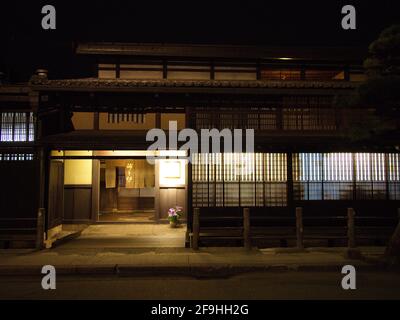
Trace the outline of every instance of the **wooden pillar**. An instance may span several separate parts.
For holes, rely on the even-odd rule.
[[[251,248],[250,228],[250,212],[249,208],[244,208],[243,211],[243,231],[244,247],[246,250],[250,250]]]
[[[192,249],[194,250],[198,250],[199,248],[199,238],[200,224],[199,217],[200,213],[200,209],[198,208],[194,208],[193,219],[193,226],[192,245]]]
[[[257,80],[261,80],[262,75],[261,70],[261,66],[260,62],[257,62],[256,70]]]
[[[292,152],[289,152],[285,155],[287,155],[287,165],[286,163],[287,169],[287,204],[289,211],[289,212],[293,212],[294,202],[294,194],[293,175],[293,156]]]
[[[193,187],[192,172],[193,154],[189,154],[190,158],[191,161],[188,161],[187,168],[187,175],[186,198],[187,207],[186,212],[188,213],[186,218],[187,220],[187,227],[186,234],[187,244],[189,244],[189,238],[190,230],[192,230],[193,222],[193,215],[190,213],[193,213]],[[185,110],[185,124],[186,128],[193,128],[192,123],[192,108],[190,107],[186,107]]]
[[[302,249],[304,248],[303,237],[303,210],[301,207],[297,207],[296,210],[296,231],[297,247],[298,249]]]
[[[43,215],[44,213],[43,220],[43,230],[47,233],[48,225],[48,220],[46,216],[46,212],[48,212],[49,192],[49,184],[50,162],[50,154],[49,150],[40,147],[35,150],[36,161],[37,163],[38,185],[38,200],[37,205],[38,211],[40,208],[44,208]]]
[[[167,79],[168,77],[168,62],[167,60],[163,60],[162,65],[163,63],[163,79]]]
[[[344,66],[344,80],[346,81],[350,81],[350,70],[349,66],[345,65],[347,66]]]
[[[391,258],[398,257],[400,256],[400,220],[399,222],[393,234],[385,251],[385,257],[387,258]],[[398,208],[398,213],[399,221],[400,219],[400,208]]]
[[[96,131],[100,130],[99,126],[100,122],[100,113],[98,112],[94,112],[93,127],[95,131],[96,129]]]
[[[119,79],[120,77],[120,59],[117,59],[116,68],[116,78]]]
[[[116,212],[118,211],[118,184],[116,184],[116,187],[111,189],[112,191],[112,196],[113,210],[111,211]]]
[[[100,160],[92,160],[92,193],[91,214],[91,219],[94,223],[98,220],[98,216],[100,208]]]
[[[306,80],[306,68],[303,64],[303,66],[301,66],[300,75],[300,79],[302,80]]]
[[[155,127],[160,129],[161,127],[161,114],[162,113],[158,112],[156,113],[155,126]]]
[[[348,218],[348,223],[347,228],[348,228],[347,232],[348,240],[348,247],[349,249],[354,248],[356,247],[355,242],[355,226],[354,219],[355,213],[353,208],[348,208],[347,212]]]
[[[45,221],[45,209],[43,208],[39,208],[38,210],[37,221],[37,225],[36,244],[36,249],[39,250],[43,249],[44,245],[44,241]]]

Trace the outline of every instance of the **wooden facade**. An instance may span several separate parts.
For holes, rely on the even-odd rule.
[[[167,207],[179,204],[185,207],[189,243],[194,208],[200,209],[204,243],[227,243],[223,240],[242,241],[234,235],[242,226],[243,208],[250,208],[251,226],[260,245],[277,242],[279,246],[292,239],[296,207],[304,207],[305,227],[319,227],[318,237],[328,240],[338,227],[345,225],[346,208],[354,208],[363,239],[382,240],[396,224],[400,197],[399,157],[394,136],[355,141],[348,137],[356,121],[376,121],[374,109],[343,108],[336,102],[352,94],[364,77],[361,62],[363,57],[359,50],[339,48],[258,48],[254,47],[111,44],[79,44],[76,52],[93,58],[93,74],[91,78],[71,79],[52,79],[44,70],[34,75],[24,87],[1,86],[2,135],[0,168],[4,174],[17,177],[2,187],[2,211],[4,242],[24,231],[34,233],[38,207],[46,209],[46,231],[65,223],[96,223],[101,207],[111,211],[115,206],[131,210],[135,205],[122,195],[107,195],[115,200],[103,199],[105,160],[143,159],[143,155],[133,156],[128,152],[145,150],[150,146],[144,137],[150,128],[168,128],[168,120],[178,121],[178,129],[255,129],[255,150],[252,154],[208,153],[197,153],[185,170],[185,183],[172,188],[160,185],[160,167],[155,164],[154,199],[142,200],[143,207],[155,207],[155,221],[163,221]],[[86,166],[91,167],[66,183],[68,162],[78,164],[76,173]],[[27,200],[16,210],[22,192]],[[112,151],[127,151],[127,155],[113,155]]]

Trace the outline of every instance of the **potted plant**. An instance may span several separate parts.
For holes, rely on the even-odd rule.
[[[168,210],[168,219],[170,223],[170,227],[174,228],[178,226],[180,222],[179,220],[182,215],[182,207],[178,206],[171,208]]]

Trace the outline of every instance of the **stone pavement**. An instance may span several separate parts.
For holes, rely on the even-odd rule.
[[[336,271],[340,272],[343,266],[349,264],[366,271],[384,270],[386,268],[383,264],[373,262],[383,254],[384,247],[371,247],[361,248],[362,253],[368,260],[361,259],[357,260],[346,258],[345,248],[311,248],[301,251],[291,248],[267,249],[253,249],[247,252],[242,248],[202,248],[198,251],[185,248],[80,248],[63,246],[49,250],[36,251],[16,250],[0,250],[0,276],[23,275],[39,275],[42,265],[54,265],[59,274],[86,274],[90,275],[103,274],[113,274],[131,276],[177,275],[199,277],[224,277],[236,274],[251,272],[317,271]]]
[[[186,225],[181,225],[177,228],[170,228],[168,224],[144,224],[99,224],[91,225],[82,231],[79,236],[60,245],[64,249],[86,249],[91,248],[95,249],[112,248],[185,248],[185,242]]]

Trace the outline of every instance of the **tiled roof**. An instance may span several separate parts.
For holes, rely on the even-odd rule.
[[[282,57],[286,57],[298,60],[313,60],[336,61],[358,61],[360,64],[367,52],[367,48],[357,47],[289,47],[282,46],[278,47],[270,46],[212,45],[188,44],[173,44],[151,43],[83,43],[78,45],[76,52],[79,54],[102,55],[119,55],[149,57],[171,57],[194,58],[225,58],[248,59],[259,59],[263,60],[278,59]]]
[[[100,79],[96,78],[74,79],[50,80],[44,77],[36,76],[31,78],[31,86],[44,87],[52,89],[63,89],[94,88],[98,89],[115,88],[115,89],[122,88],[203,88],[207,89],[222,88],[240,89],[245,88],[249,89],[254,88],[266,89],[270,88],[289,89],[293,88],[316,89],[352,89],[356,88],[357,84],[352,82],[342,81],[245,81],[201,80],[137,80],[115,79]]]

